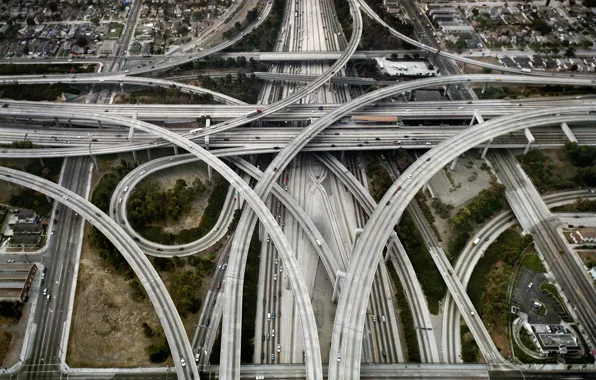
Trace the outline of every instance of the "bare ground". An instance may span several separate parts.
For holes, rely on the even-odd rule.
[[[111,265],[101,258],[97,249],[89,244],[89,239],[85,239],[83,245],[67,356],[67,363],[72,367],[108,367],[125,368],[173,365],[172,359],[157,365],[149,362],[146,347],[156,341],[145,336],[142,325],[145,321],[159,334],[164,335],[155,311],[147,298],[139,302],[132,301],[131,290],[123,274],[112,269]],[[102,176],[120,163],[120,158],[130,158],[125,156],[120,156],[114,160],[100,162],[100,169],[95,172],[92,181],[92,191]],[[182,321],[190,340],[200,316],[200,312],[186,315]],[[196,294],[204,300],[212,278],[206,276]],[[214,258],[224,244],[220,242],[201,254]],[[165,284],[168,288],[172,273],[161,274]],[[167,173],[175,179],[176,169]],[[91,226],[86,225],[86,237]],[[189,265],[180,269],[193,269]],[[166,174],[164,181],[170,180]]]
[[[464,75],[465,74],[471,74],[484,73],[484,69],[483,67],[466,64],[465,66],[465,70],[463,70]],[[477,61],[494,64],[496,65],[500,65],[496,57],[484,57],[478,58],[474,57],[473,59]],[[461,63],[457,62],[457,64],[460,68],[460,69],[464,66],[463,63]]]

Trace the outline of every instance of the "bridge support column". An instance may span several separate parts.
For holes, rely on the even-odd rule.
[[[212,169],[211,166],[208,165],[208,178],[211,183],[213,183],[212,173]],[[205,149],[208,150],[209,150],[209,135],[205,136]]]
[[[456,157],[452,162],[451,166],[450,167],[450,171],[454,171],[456,169],[458,160],[459,157]]]
[[[340,161],[345,162],[344,160],[345,158],[345,150],[342,150],[340,156]]]
[[[136,161],[137,161],[137,153],[134,149],[132,152],[133,156],[133,160]]]
[[[528,143],[524,151],[524,154],[527,154],[531,147],[531,145],[534,141],[535,143],[535,139],[528,128],[524,128],[524,133],[527,139],[528,139]]]
[[[44,164],[43,158],[40,157],[39,159],[41,166],[45,166],[45,162]]]
[[[262,241],[266,240],[265,239],[265,232],[266,234],[263,224],[260,222],[258,222],[259,234],[259,239]]]
[[[178,149],[177,145],[173,145],[174,149],[174,153],[177,157],[178,153]]]
[[[570,142],[574,142],[577,143],[578,141],[566,123],[562,122],[564,123],[561,123],[561,127],[566,136]]]
[[[58,127],[59,129],[60,125],[59,121],[57,117],[54,117],[54,120],[57,128]]]
[[[133,127],[132,126],[129,130],[128,139],[131,143],[133,140],[135,128]],[[134,121],[136,121],[138,116],[138,112],[136,110],[133,114],[132,119]]]
[[[483,87],[482,88],[481,93],[484,94],[487,84],[488,83],[484,83]]]
[[[147,154],[149,162],[151,159],[151,149],[147,149]]]
[[[99,129],[102,129],[103,128],[102,123],[99,119],[98,121],[98,125]]]
[[[490,139],[487,143],[485,147],[484,147],[481,155],[481,159],[484,159],[491,144],[493,140],[494,139]]]
[[[465,72],[466,68],[466,62],[464,62],[463,67],[462,73],[463,72]]]
[[[54,200],[50,197],[47,195],[45,195],[48,202],[48,203],[52,203]]]
[[[15,124],[19,124],[18,119],[17,120],[16,116],[13,115],[13,120]]]
[[[484,120],[482,116],[478,110],[476,108],[473,113],[473,116],[470,126],[474,125],[474,122],[476,122],[476,124],[479,124],[484,122]]]
[[[97,170],[99,168],[97,159],[95,155],[91,155],[91,158],[94,164],[95,169]]]
[[[345,279],[346,273],[341,271],[337,271],[336,274],[335,286],[334,287],[332,297],[332,302],[336,304],[338,300],[341,292],[341,287],[343,284],[343,280]]]
[[[73,128],[72,121],[72,120],[70,117],[68,120],[69,127],[72,128]]]

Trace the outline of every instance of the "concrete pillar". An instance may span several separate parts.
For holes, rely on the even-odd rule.
[[[134,127],[130,127],[128,137],[128,139],[131,143],[133,140],[134,132],[135,128]]]
[[[345,150],[342,150],[340,156],[340,160],[341,162],[345,162]]]
[[[151,149],[147,149],[147,154],[149,162],[151,159]]]
[[[100,129],[104,128],[102,127],[102,123],[99,119],[98,121],[98,125],[99,129]]]
[[[463,66],[463,70],[461,71],[465,72],[466,68],[466,62],[464,62]]]
[[[527,84],[524,84],[522,88],[521,93],[524,93],[527,86]]]
[[[213,183],[212,170],[211,166],[208,165],[208,178],[211,183]]]
[[[566,136],[570,142],[574,142],[577,143],[578,141],[566,123],[562,122],[564,123],[561,123],[561,127]]]
[[[336,274],[336,278],[333,291],[332,298],[332,302],[335,303],[337,302],[341,293],[341,287],[345,278],[346,274],[346,273],[341,271],[337,271]]]
[[[483,117],[477,109],[475,109],[473,113],[473,116],[471,121],[470,126],[474,125],[475,121],[478,124],[483,123],[484,121]]]
[[[57,117],[54,117],[54,120],[57,128],[58,127],[59,129],[60,125],[59,121]]]
[[[72,121],[72,120],[70,117],[68,120],[69,127],[72,128],[73,128]]]
[[[53,199],[47,195],[45,195],[48,202],[48,203],[52,203],[53,201]]]
[[[535,143],[535,139],[528,128],[524,128],[524,133],[527,139],[528,139],[528,143],[524,151],[524,154],[527,154],[531,147],[531,145],[534,141]]]
[[[482,88],[481,93],[484,94],[487,84],[485,82]]]
[[[99,168],[98,163],[96,156],[92,155],[91,156],[92,160],[94,164],[95,169],[97,170]]]
[[[123,94],[124,91],[123,88],[124,87],[123,83],[120,83],[120,90]]]
[[[13,115],[13,120],[15,124],[19,124],[18,119],[17,120],[16,116]]]
[[[41,166],[45,166],[45,162],[44,164],[43,158],[40,157],[39,159]]]
[[[178,153],[178,149],[177,145],[173,145],[174,151],[174,153],[177,157]]]
[[[135,150],[132,151],[133,156],[133,160],[136,161],[137,161],[137,155]]]
[[[493,140],[494,139],[490,139],[487,143],[483,150],[481,155],[481,159],[484,159],[491,144]]]
[[[262,223],[260,222],[258,222],[259,234],[259,238],[262,242],[263,241],[266,239],[265,234],[266,232]]]
[[[452,162],[451,166],[450,167],[450,171],[454,171],[456,168],[458,160],[459,157],[456,157]]]

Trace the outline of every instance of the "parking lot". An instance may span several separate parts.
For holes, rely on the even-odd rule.
[[[559,313],[565,312],[556,298],[547,291],[542,292],[540,289],[540,284],[547,281],[543,273],[536,273],[526,268],[522,267],[519,271],[512,297],[512,304],[519,306],[521,312],[528,314],[528,322],[531,324],[558,324],[561,320],[561,316]],[[539,311],[531,306],[534,301],[541,303],[545,309]]]

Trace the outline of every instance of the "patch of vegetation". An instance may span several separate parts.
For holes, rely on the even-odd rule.
[[[114,168],[108,173],[105,174],[100,180],[91,197],[91,202],[105,213],[109,213],[109,207],[112,195],[119,182],[130,172],[138,166],[137,163],[121,160],[120,165]]]
[[[63,83],[57,83],[55,84],[20,84],[0,85],[0,98],[6,98],[16,100],[45,101],[56,101],[63,93],[78,94],[81,92],[80,91]]]
[[[252,58],[248,60],[243,56],[239,56],[235,58],[230,57],[226,58],[212,58],[208,56],[203,59],[198,61],[193,61],[181,66],[181,69],[186,70],[195,70],[218,69],[228,69],[232,68],[245,69],[252,72],[259,71],[267,71],[270,67],[264,63],[257,61]]]
[[[541,96],[546,97],[559,96],[563,95],[568,96],[589,94],[593,94],[596,90],[590,87],[568,86],[553,85],[539,86],[528,86],[524,89],[520,88],[501,87],[494,87],[489,85],[484,89],[484,93],[482,93],[482,88],[478,88],[474,89],[479,99],[512,99]]]
[[[376,202],[379,202],[385,194],[393,182],[384,166],[382,165],[378,154],[374,153],[367,153],[363,154],[366,165],[367,176],[370,178],[370,184],[371,188],[370,191],[373,198]]]
[[[524,328],[523,327],[520,331],[520,336],[522,344],[527,348],[532,351],[536,351],[536,347],[533,340],[532,339],[532,335]]]
[[[569,204],[557,207],[553,209],[553,211],[562,212],[596,212],[596,200],[592,200],[584,198],[580,198],[573,203],[574,204]]]
[[[242,325],[241,362],[246,363],[252,363],[254,351],[255,325],[257,306],[257,296],[261,242],[259,239],[258,228],[254,228],[253,234],[249,248],[245,271],[243,290],[242,315]]]
[[[57,183],[62,166],[63,162],[63,158],[43,158],[43,165],[40,160],[34,159],[27,163],[24,168],[26,172],[52,181]]]
[[[400,309],[400,317],[404,331],[404,336],[407,348],[407,356],[406,361],[419,363],[421,362],[419,345],[414,324],[412,313],[401,283],[396,271],[393,265],[386,265],[391,279],[395,287],[395,296]]]
[[[21,315],[22,315],[23,303],[19,302],[4,301],[0,301],[0,316],[8,318],[20,319]]]
[[[448,252],[450,256],[450,262],[455,262],[471,237],[470,233],[474,230],[475,226],[482,223],[487,219],[491,217],[497,212],[502,209],[505,192],[505,186],[496,182],[490,188],[482,190],[467,206],[461,208],[450,221],[454,234],[448,245]]]
[[[198,176],[193,181],[190,187],[184,179],[177,179],[173,188],[165,190],[162,190],[158,182],[146,180],[136,186],[129,199],[127,205],[127,212],[129,220],[132,226],[141,228],[146,225],[157,221],[170,219],[176,221],[183,215],[189,212],[192,204],[206,189],[206,187]]]
[[[15,149],[37,149],[42,147],[39,145],[34,144],[29,140],[25,140],[23,141],[14,141],[10,144],[0,144],[1,147],[5,147]]]
[[[443,202],[440,198],[434,198],[431,203],[431,205],[435,210],[440,218],[443,219],[448,219],[450,216],[451,210],[453,210],[453,205],[444,203]]]
[[[94,64],[90,65],[85,65],[75,64],[71,65],[57,64],[54,65],[50,64],[5,64],[0,66],[0,75],[19,75],[36,74],[36,75],[45,74],[91,73],[96,71],[96,68]]]
[[[226,51],[251,51],[255,50],[264,51],[273,51],[283,20],[284,12],[286,4],[286,0],[274,1],[273,6],[268,16],[259,27],[256,28],[231,47],[227,48]],[[248,12],[245,20],[241,23],[236,22],[235,28],[227,31],[223,34],[226,40],[238,34],[257,19],[259,13],[257,8],[254,8]]]
[[[166,361],[170,355],[170,350],[167,341],[166,337],[160,337],[156,342],[151,344],[147,347],[147,351],[149,358],[152,363],[162,363]]]
[[[578,168],[576,179],[576,182],[580,184],[584,184],[588,186],[596,186],[596,147],[580,145],[569,141],[565,146],[565,153],[573,165]]]
[[[130,104],[219,104],[220,102],[214,99],[213,94],[205,93],[183,92],[181,88],[175,85],[168,88],[154,86],[146,89],[123,95],[119,97],[117,103]]]
[[[383,46],[389,49],[413,49],[414,47],[408,43],[401,40],[396,41],[397,38],[390,34],[388,30],[376,27],[380,25],[373,20],[370,20],[370,23],[366,23],[367,17],[363,17],[363,30],[361,44],[361,49],[370,49],[373,45],[366,47],[367,42],[377,38],[381,42],[376,42],[377,46]],[[410,37],[415,38],[413,25],[408,22],[402,22],[404,19],[388,12],[383,0],[368,0],[366,1],[375,12],[390,26],[398,32]],[[340,0],[334,0],[335,4]],[[347,20],[349,21],[351,25],[351,20]]]
[[[41,216],[47,216],[51,214],[52,208],[52,202],[48,201],[45,195],[29,189],[23,188],[20,192],[15,194],[11,195],[9,202],[10,205],[19,208],[25,208],[30,209],[34,211]]]
[[[183,229],[176,234],[164,232],[162,227],[149,226],[138,224],[133,225],[132,218],[131,223],[137,232],[146,238],[154,242],[167,245],[186,244],[200,239],[213,229],[223,208],[229,185],[229,183],[218,174],[214,173],[214,178],[215,184],[208,201],[208,204],[203,213],[198,227]]]
[[[426,196],[423,191],[419,191],[415,197],[418,205],[422,211],[430,227],[433,231],[435,236],[440,243],[442,240],[441,236],[438,231],[434,223],[436,219],[435,218],[428,205]]]
[[[540,150],[532,150],[525,154],[517,157],[523,168],[539,191],[544,192],[552,190],[557,190],[570,188],[575,186],[573,179],[572,165],[570,162],[564,167],[557,167],[551,158],[546,155]]]
[[[505,231],[488,247],[483,256],[478,262],[471,276],[467,291],[474,306],[485,323],[497,326],[508,326],[509,308],[509,302],[507,291],[515,265],[519,260],[525,248],[532,243],[532,235],[526,235],[522,237],[517,231],[511,229]]]
[[[397,233],[405,248],[407,254],[411,261],[427,300],[430,313],[437,315],[439,311],[439,302],[444,297],[446,289],[446,285],[429,252],[420,233],[416,228],[409,213],[405,213],[402,218],[397,228]]]
[[[254,74],[247,75],[244,73],[237,73],[235,78],[230,73],[224,77],[213,78],[207,75],[198,75],[198,79],[202,87],[222,93],[248,103],[255,104],[258,99],[258,95],[261,87],[260,83]]]
[[[535,272],[536,273],[545,273],[546,271],[542,262],[537,254],[528,254],[526,255],[525,255],[522,261],[522,266],[523,266]]]
[[[460,329],[461,341],[461,358],[464,362],[469,363],[477,363],[479,355],[479,348],[472,334],[469,329],[466,325],[462,324]]]

